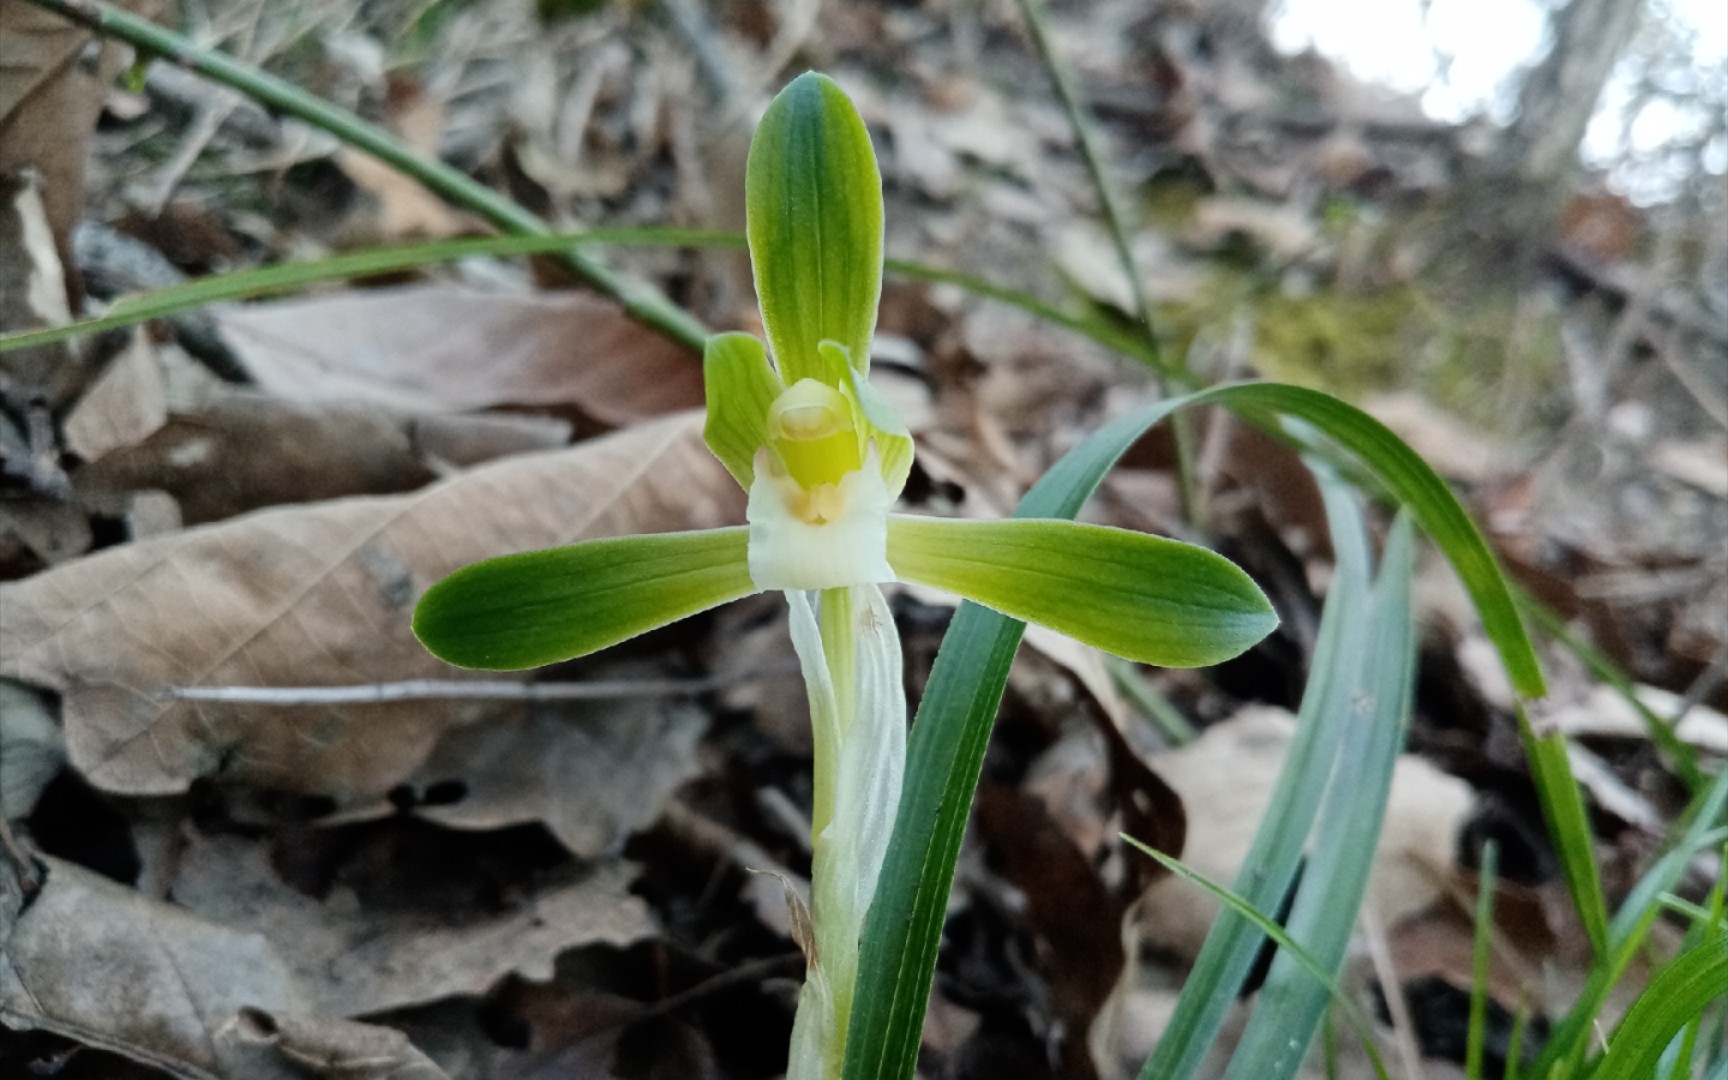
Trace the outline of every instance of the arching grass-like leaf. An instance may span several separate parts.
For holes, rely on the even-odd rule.
[[[902,1080],[913,1072],[952,876],[992,724],[1024,625],[988,609],[963,603],[945,638],[910,737],[906,783],[889,856],[866,926],[845,1071],[846,1080]],[[1221,404],[1264,417],[1283,415],[1303,419],[1345,451],[1411,513],[1459,571],[1519,692],[1534,695],[1544,691],[1540,669],[1493,554],[1441,479],[1393,433],[1361,411],[1322,392],[1274,384],[1241,384],[1211,389],[1135,411],[1100,429],[1054,465],[1020,503],[1017,517],[1071,518],[1120,456],[1145,431],[1178,408],[1201,403]]]
[[[1334,980],[1342,966],[1373,864],[1396,761],[1402,748],[1414,688],[1415,634],[1409,596],[1415,549],[1408,519],[1401,517],[1391,534],[1369,606],[1366,647],[1353,666],[1351,703],[1324,807],[1315,827],[1314,847],[1285,927]],[[1285,1080],[1298,1070],[1330,1003],[1293,955],[1276,956],[1230,1064],[1231,1075],[1267,1080]]]
[[[1366,647],[1371,560],[1369,542],[1357,497],[1329,469],[1318,470],[1335,556],[1335,572],[1326,600],[1294,734],[1265,814],[1244,860],[1235,886],[1245,902],[1257,909],[1277,910],[1295,878],[1349,718],[1360,658]],[[1226,910],[1215,920],[1190,971],[1164,1034],[1140,1073],[1142,1080],[1165,1080],[1190,1076],[1211,1048],[1239,990],[1258,957],[1265,938],[1253,922]]]
[[[1657,1065],[1665,1049],[1684,1026],[1697,1019],[1707,1005],[1728,996],[1728,934],[1717,928],[1658,972],[1639,999],[1628,1012],[1609,1041],[1609,1050],[1592,1074],[1593,1080],[1639,1080],[1657,1075]]]

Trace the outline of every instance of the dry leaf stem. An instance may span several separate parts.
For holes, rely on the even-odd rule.
[[[169,686],[158,694],[164,698],[280,706],[319,706],[335,704],[359,704],[421,700],[520,700],[534,702],[694,695],[759,678],[795,673],[796,667],[789,666],[782,670],[746,670],[697,678],[632,679],[534,683],[517,681],[420,679],[371,684],[335,686]]]

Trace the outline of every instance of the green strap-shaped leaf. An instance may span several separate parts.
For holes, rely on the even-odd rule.
[[[783,379],[788,386],[818,371],[817,347],[825,338],[845,346],[860,371],[866,371],[881,285],[883,230],[881,180],[867,130],[852,104],[832,79],[808,72],[794,80],[772,101],[754,136],[748,158],[746,180],[747,233],[762,316]]]
[[[1373,865],[1397,759],[1402,748],[1414,691],[1415,637],[1410,594],[1414,560],[1414,534],[1409,517],[1401,514],[1387,540],[1381,571],[1371,591],[1361,654],[1354,658],[1347,678],[1353,686],[1329,789],[1314,828],[1313,849],[1284,927],[1335,978],[1341,970]],[[1293,956],[1276,956],[1229,1063],[1228,1075],[1267,1080],[1287,1080],[1296,1074],[1330,1004],[1325,995],[1316,992]]]
[[[1592,1075],[1599,1080],[1636,1080],[1655,1075],[1664,1050],[1686,1024],[1695,1020],[1712,1001],[1720,1001],[1728,992],[1728,935],[1718,928],[1661,970],[1629,1011],[1610,1040],[1609,1050]]]
[[[1237,655],[1271,631],[1279,621],[1259,587],[1233,563],[1206,549],[1162,537],[1063,520],[955,520],[895,515],[889,525],[889,561],[898,576],[955,593],[1013,617],[1045,625],[1085,643],[1132,660],[1169,667],[1195,667],[1219,662]]]
[[[1358,685],[1356,674],[1367,645],[1371,559],[1369,539],[1356,496],[1329,467],[1314,469],[1323,495],[1335,558],[1333,579],[1327,593],[1295,729],[1275,787],[1235,883],[1244,898],[1260,909],[1277,911],[1296,878],[1314,822],[1323,803],[1336,756],[1350,720]],[[1223,911],[1212,926],[1184,984],[1175,1009],[1155,1049],[1139,1074],[1141,1080],[1184,1080],[1192,1075],[1217,1041],[1220,1030],[1265,941],[1252,924]]]
[[[786,388],[769,364],[764,343],[747,333],[726,333],[708,338],[704,353],[704,380],[708,410],[703,434],[708,447],[747,492],[752,485],[755,453],[767,442],[767,416],[774,401]]]
[[[954,868],[992,724],[1023,626],[993,611],[962,604],[943,643],[911,733],[906,780],[890,852],[866,926],[845,1071],[846,1080],[898,1080],[913,1072]],[[1389,430],[1355,408],[1317,391],[1269,383],[1220,387],[1138,410],[1101,428],[1051,468],[1022,502],[1016,516],[1032,518],[1072,517],[1117,459],[1147,428],[1178,408],[1203,402],[1294,416],[1311,423],[1358,459],[1413,515],[1458,569],[1519,692],[1534,697],[1544,692],[1541,671],[1493,555],[1441,479]]]
[[[521,670],[583,656],[677,620],[757,591],[747,569],[747,529],[731,528],[606,539],[491,559],[460,569],[428,589],[416,608],[412,629],[424,645],[442,660],[460,667],[491,670]]]

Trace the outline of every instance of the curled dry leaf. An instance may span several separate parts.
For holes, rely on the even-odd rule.
[[[623,947],[654,934],[655,927],[644,902],[628,893],[636,871],[628,864],[614,861],[597,863],[581,875],[523,897],[503,912],[363,908],[353,892],[339,885],[324,900],[305,896],[286,885],[271,866],[268,846],[232,837],[199,837],[188,845],[176,869],[172,889],[175,899],[217,925],[261,935],[276,945],[315,1014],[348,1017],[369,1015],[457,996],[481,996],[512,972],[539,982],[552,979],[554,958],[567,949],[595,943]]]
[[[72,319],[63,261],[52,234],[40,175],[31,168],[13,174],[0,167],[0,331],[20,331],[63,325]],[[60,409],[76,394],[92,374],[91,351],[73,342],[59,342],[0,353],[0,375],[15,408],[36,395],[48,408]],[[14,432],[8,417],[4,434],[12,437],[0,439],[0,460],[6,460],[8,471],[17,472],[22,467],[39,488],[44,471],[18,431]],[[0,118],[0,146],[4,139],[4,120]]]
[[[65,757],[64,740],[48,704],[31,689],[13,681],[0,679],[0,814],[8,821],[27,817],[44,790],[63,766]]]
[[[419,816],[456,828],[491,829],[540,820],[571,852],[586,859],[619,849],[630,834],[654,821],[677,788],[697,773],[696,745],[706,726],[706,713],[689,703],[651,696],[597,703],[579,709],[463,728],[447,734],[410,784],[418,792],[460,786],[461,798],[417,807]]]
[[[1039,796],[986,781],[979,788],[977,806],[979,828],[1005,875],[1025,897],[1027,923],[1040,942],[1041,967],[1049,981],[1050,1008],[1070,1037],[1063,1041],[1061,1075],[1066,1080],[1096,1080],[1101,1075],[1087,1038],[1099,1013],[1112,994],[1126,960],[1121,925],[1127,901],[1104,883],[1092,862],[1071,841]]]
[[[451,237],[473,227],[473,223],[443,199],[398,169],[348,145],[336,151],[336,164],[356,185],[373,196],[377,204],[376,231],[387,240],[411,236],[435,238]],[[430,158],[437,158],[444,125],[443,105],[415,81],[397,75],[389,80],[387,127],[411,148]]]
[[[188,1080],[289,1080],[299,1074],[232,1037],[227,1027],[243,1007],[299,1012],[305,1007],[290,972],[262,936],[214,925],[179,907],[149,899],[74,864],[45,857],[46,877],[40,892],[25,906],[10,864],[0,865],[0,1006],[0,1021],[13,1028],[47,1030],[145,1062]]]
[[[292,401],[362,401],[415,412],[451,412],[507,406],[539,407],[574,412],[612,427],[703,403],[700,358],[626,316],[616,305],[582,293],[504,295],[444,284],[428,284],[329,295],[235,308],[220,316],[222,329],[262,388]]]
[[[87,145],[111,83],[127,61],[128,49],[113,41],[99,46],[93,63],[80,61],[94,36],[87,29],[33,5],[9,3],[0,8],[0,175],[30,168],[42,175],[47,224],[63,261],[69,254],[69,232],[83,205],[83,180]],[[135,9],[143,5],[137,0],[120,4]]]
[[[0,589],[0,674],[60,692],[70,760],[94,785],[137,795],[181,792],[196,778],[210,775],[352,802],[382,793],[414,772],[446,729],[480,715],[471,704],[396,702],[339,707],[269,707],[173,699],[169,687],[241,685],[300,686],[358,684],[461,674],[426,654],[409,631],[412,606],[424,588],[460,566],[485,557],[601,536],[713,527],[741,517],[739,492],[700,441],[700,417],[683,414],[559,452],[510,458],[415,493],[282,508],[107,550]]]

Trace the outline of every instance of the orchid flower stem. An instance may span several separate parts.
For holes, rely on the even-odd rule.
[[[806,679],[815,742],[812,829],[811,921],[815,940],[809,950],[806,988],[801,998],[789,1073],[793,1080],[826,1080],[839,1074],[850,1017],[863,926],[885,856],[904,767],[905,712],[898,641],[879,587],[865,585],[788,593],[793,643]]]
[[[36,6],[139,49],[145,55],[156,55],[237,91],[268,108],[317,128],[397,169],[455,205],[470,210],[507,234],[536,236],[551,234],[551,227],[527,209],[444,162],[420,153],[387,131],[280,78],[198,44],[188,38],[100,0],[28,0]],[[645,283],[622,275],[573,247],[555,253],[578,276],[624,308],[635,319],[695,351],[700,351],[709,332],[701,322]]]

